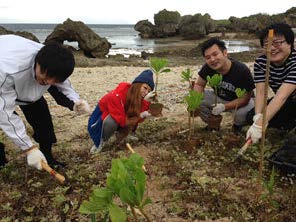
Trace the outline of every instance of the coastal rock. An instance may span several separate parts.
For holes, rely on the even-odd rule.
[[[155,28],[153,24],[147,20],[142,20],[138,22],[137,22],[134,27],[135,30],[141,33],[139,35],[143,38],[150,38],[154,37],[154,30]]]
[[[83,51],[85,55],[89,57],[93,57],[97,58],[104,57],[109,53],[109,49],[111,48],[111,44],[107,40],[106,38],[102,38],[98,35],[86,25],[82,22],[78,21],[73,21],[70,19],[68,19],[62,24],[57,25],[51,34],[45,39],[45,45],[52,41],[62,43],[66,40],[70,42],[74,41],[78,41],[78,47]]]
[[[12,34],[20,36],[34,41],[39,43],[39,41],[37,37],[31,33],[26,31],[19,31],[15,32],[8,30],[1,26],[0,27],[0,35]]]
[[[209,24],[211,19],[210,18],[206,18],[200,14],[198,13],[193,16],[191,15],[187,15],[182,17],[180,22],[179,25],[179,32],[181,36],[182,36],[186,39],[199,39],[205,37],[207,34],[207,24]]]

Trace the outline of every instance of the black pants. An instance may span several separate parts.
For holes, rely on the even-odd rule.
[[[32,137],[36,140],[35,141],[39,143],[40,149],[42,151],[46,158],[48,162],[51,162],[53,158],[51,152],[52,144],[57,142],[56,137],[54,131],[52,120],[49,109],[47,103],[48,102],[42,96],[40,99],[32,104],[28,105],[21,105],[20,107],[24,114],[26,119],[31,126],[32,126],[34,132]]]
[[[281,108],[269,122],[268,127],[277,128],[281,128],[286,130],[290,130],[296,127],[296,99],[290,98],[287,99],[287,100]],[[255,113],[255,109],[254,108],[248,112],[247,117],[247,121],[250,126],[253,122],[252,119]],[[269,103],[272,99],[269,99],[268,102]]]

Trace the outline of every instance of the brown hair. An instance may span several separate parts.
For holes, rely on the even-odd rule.
[[[133,83],[129,89],[127,93],[125,106],[125,110],[127,118],[136,117],[134,116],[139,117],[142,107],[142,97],[140,92],[142,84],[144,83]]]

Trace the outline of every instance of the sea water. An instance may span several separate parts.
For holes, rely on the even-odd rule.
[[[87,26],[89,27],[96,33],[101,37],[104,37],[111,43],[112,47],[109,52],[109,55],[121,54],[126,57],[133,54],[136,55],[140,55],[143,50],[151,54],[158,45],[158,42],[153,39],[143,39],[139,36],[139,32],[134,30],[134,25],[114,24],[88,24]],[[0,24],[0,25],[8,30],[13,31],[26,31],[31,33],[35,35],[39,40],[42,44],[44,42],[47,36],[51,34],[57,24],[36,24],[12,23],[10,24]],[[236,52],[247,51],[252,49],[246,42],[242,41],[230,40],[226,42],[228,50],[228,52]],[[65,41],[64,43],[72,46],[78,48],[78,42],[69,42]],[[164,47],[165,46],[162,42],[161,46]],[[168,41],[167,45],[171,44]]]

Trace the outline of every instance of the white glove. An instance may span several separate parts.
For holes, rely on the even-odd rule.
[[[213,106],[212,113],[214,115],[218,115],[224,111],[225,111],[225,105],[221,103],[219,103],[215,106]]]
[[[251,139],[253,144],[257,143],[262,136],[262,127],[258,125],[255,124],[255,121],[250,128],[248,130],[246,135],[246,139],[252,138]]]
[[[150,117],[151,115],[148,111],[144,111],[140,113],[140,117],[143,119],[144,118]]]
[[[46,159],[42,152],[38,149],[34,149],[30,151],[27,155],[27,162],[29,166],[32,166],[38,169],[38,170],[42,170],[42,168],[41,161],[45,161],[43,162],[47,163]]]
[[[153,101],[153,100],[156,95],[155,91],[152,91],[148,93],[144,98],[145,100],[150,102]]]
[[[89,105],[86,100],[81,100],[77,101],[74,105],[73,110],[78,114],[90,113],[90,109]]]
[[[257,121],[258,120],[263,117],[263,114],[262,113],[258,113],[254,115],[253,118],[253,122],[256,123]]]

